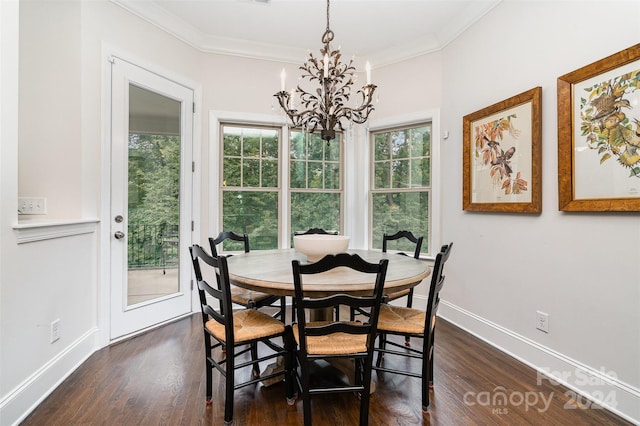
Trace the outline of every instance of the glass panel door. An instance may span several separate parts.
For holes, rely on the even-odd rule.
[[[127,306],[133,305],[175,293],[179,290],[179,241],[180,207],[179,203],[180,165],[180,102],[157,93],[130,84],[129,91],[128,189],[128,224],[127,229],[128,273]]]
[[[112,65],[111,200],[111,338],[115,339],[181,316],[191,312],[190,262],[187,249],[191,243],[192,187],[193,91],[187,87],[123,60],[115,58]]]

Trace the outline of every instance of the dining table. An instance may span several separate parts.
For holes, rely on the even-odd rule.
[[[229,276],[231,284],[250,290],[282,296],[294,296],[295,292],[293,283],[292,260],[296,259],[303,263],[307,262],[306,256],[294,249],[280,249],[278,250],[262,250],[236,254],[228,258]],[[385,294],[393,293],[411,288],[417,285],[430,274],[431,270],[428,261],[391,252],[376,250],[348,249],[348,253],[357,254],[368,262],[377,263],[384,258],[389,259],[385,282]],[[374,283],[372,276],[346,268],[338,268],[320,274],[306,275],[303,279],[304,297],[324,297],[340,293],[352,295],[362,295],[371,294]]]
[[[261,250],[235,254],[227,258],[230,283],[249,290],[283,296],[295,296],[293,279],[292,260],[296,259],[303,263],[308,261],[305,255],[293,249],[280,249],[276,250]],[[417,285],[431,273],[429,263],[425,260],[390,252],[375,250],[349,249],[347,253],[356,254],[371,263],[376,263],[384,258],[389,259],[384,287],[387,294],[409,289]],[[337,268],[323,273],[306,275],[303,279],[303,291],[305,297],[324,297],[340,293],[354,295],[370,295],[374,286],[374,277],[370,274],[361,273],[347,268]],[[347,377],[353,377],[353,363],[345,359],[330,364]],[[333,319],[333,309],[310,311],[310,321],[324,321]],[[283,368],[283,360],[279,359],[277,363],[268,367],[279,371]],[[375,392],[375,385],[372,381],[371,393]]]

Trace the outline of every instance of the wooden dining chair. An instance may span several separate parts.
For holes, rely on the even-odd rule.
[[[433,370],[436,315],[440,300],[439,295],[444,283],[445,277],[443,273],[444,266],[449,257],[453,244],[443,245],[441,250],[436,256],[433,268],[426,311],[382,303],[378,323],[379,341],[376,364],[373,369],[379,372],[385,372],[421,378],[422,382],[422,408],[425,412],[429,406],[429,388],[433,386]],[[382,363],[384,355],[395,355],[403,357],[421,359],[421,371],[400,370],[384,367]],[[388,339],[388,335],[394,335],[419,338],[423,339],[421,349],[403,346]],[[387,346],[401,348],[401,350],[387,349]]]
[[[420,236],[420,237],[415,236],[411,231],[403,230],[391,235],[384,233],[382,243],[382,251],[386,253],[390,241],[401,241],[402,239],[407,240],[411,243],[415,244],[413,256],[414,258],[419,259],[424,237]],[[407,295],[407,302],[406,306],[410,308],[412,307],[413,295],[413,286],[412,288],[405,290],[388,294],[385,295],[385,300],[390,301],[398,299]],[[399,252],[400,255],[408,255],[403,252]]]
[[[321,228],[314,227],[309,229],[305,231],[295,231],[293,236],[304,235],[338,235],[338,231],[327,231]],[[295,298],[292,298],[291,319],[292,323],[296,321],[296,315]],[[339,309],[335,310],[336,319],[339,319]]]
[[[197,282],[203,322],[206,372],[206,404],[210,405],[213,401],[212,376],[214,367],[225,377],[225,401],[224,416],[225,426],[233,423],[233,411],[234,391],[243,387],[272,379],[279,376],[289,377],[286,384],[286,397],[288,401],[294,401],[294,385],[290,371],[294,365],[293,355],[294,345],[291,335],[291,326],[286,326],[280,321],[262,312],[252,309],[245,309],[233,312],[227,260],[224,256],[212,257],[198,245],[192,245],[190,252],[194,271]],[[278,357],[285,357],[285,370],[260,376],[259,363]],[[235,371],[250,366],[252,370],[251,379],[237,384],[235,378]],[[203,277],[203,269],[206,265],[212,269],[211,273],[219,284],[212,287]],[[265,343],[271,349],[262,357],[258,357],[258,343]],[[277,338],[283,338],[284,347],[272,342]],[[218,309],[208,302],[208,297],[218,302]],[[243,355],[250,352],[250,360],[243,359]],[[214,352],[218,347],[226,349],[218,353]]]
[[[360,396],[360,425],[367,425],[371,380],[372,363],[378,317],[388,263],[388,259],[383,259],[378,263],[369,263],[356,254],[341,253],[336,255],[328,255],[316,263],[301,265],[297,259],[292,261],[293,275],[298,321],[293,327],[293,334],[297,344],[295,360],[300,368],[300,374],[295,367],[291,372],[303,401],[304,425],[311,425],[311,395],[344,392],[357,392]],[[330,271],[340,266],[372,275],[371,282],[375,282],[370,294],[363,296],[339,294],[321,298],[308,298],[304,296],[304,276]],[[355,376],[352,384],[320,385],[312,387],[311,380],[311,364],[318,360],[329,360],[349,358],[355,360]],[[305,310],[331,310],[337,305],[369,309],[368,322],[345,322],[335,321],[309,322]]]
[[[392,235],[385,233],[383,234],[382,247],[382,252],[386,252],[390,241],[397,241],[405,244],[406,245],[410,244],[415,245],[414,250],[413,257],[419,259],[424,237],[417,237],[412,232],[405,230],[401,230]],[[410,308],[412,307],[413,295],[414,288],[412,286],[411,288],[392,293],[385,294],[384,301],[387,302],[395,300],[407,296],[407,301],[406,306]],[[354,320],[355,316],[362,313],[355,309],[351,311],[351,320]],[[408,347],[410,344],[410,340],[408,337],[405,343]],[[399,255],[407,255],[405,252],[398,252]]]
[[[278,296],[233,286],[231,290],[231,294],[232,302],[249,309],[258,309],[264,307],[277,307],[278,311],[272,316],[279,319],[284,323],[286,319],[286,298],[283,296]],[[217,257],[218,253],[217,246],[229,240],[238,242],[242,244],[245,253],[249,253],[250,249],[249,238],[247,234],[240,235],[230,231],[224,231],[219,233],[217,237],[209,237],[209,243],[213,257]],[[275,306],[278,301],[280,306]],[[231,254],[226,255],[231,257]]]

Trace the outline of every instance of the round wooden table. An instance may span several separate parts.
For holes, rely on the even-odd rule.
[[[291,263],[294,258],[305,263],[306,257],[292,249],[256,251],[247,253],[237,254],[228,258],[229,274],[231,283],[237,286],[256,291],[283,296],[294,296],[294,291],[292,267]],[[357,254],[370,263],[376,263],[383,258],[388,258],[389,262],[385,282],[385,293],[391,293],[414,287],[430,274],[431,270],[426,261],[393,253],[386,253],[376,250],[348,250],[348,253]],[[303,279],[304,290],[307,297],[322,297],[340,293],[344,293],[353,295],[370,294],[374,284],[370,274],[365,274],[345,268],[338,268],[322,274],[306,275]]]
[[[283,296],[294,296],[293,272],[291,263],[294,258],[306,263],[306,257],[292,249],[255,251],[247,253],[236,254],[227,258],[230,282],[237,286],[251,290]],[[305,275],[303,279],[304,293],[306,297],[322,297],[340,293],[355,295],[371,294],[374,284],[371,274],[365,274],[346,268],[338,268],[319,274]],[[431,269],[426,261],[407,256],[373,250],[348,250],[347,253],[356,253],[369,262],[376,263],[383,258],[389,259],[385,283],[385,293],[391,293],[414,287],[430,274]],[[347,378],[353,377],[353,362],[347,359],[340,361],[334,360],[331,364]],[[330,320],[333,316],[332,308],[324,310],[314,310],[310,313],[311,321],[319,321]],[[282,359],[272,368],[283,369]],[[375,393],[375,383],[371,382],[371,393]]]

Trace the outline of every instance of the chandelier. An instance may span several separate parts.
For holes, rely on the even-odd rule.
[[[301,78],[308,79],[310,83],[317,81],[319,87],[313,92],[308,92],[299,85],[289,93],[285,89],[286,72],[283,68],[281,75],[281,90],[274,95],[278,100],[281,107],[291,120],[294,127],[300,127],[312,134],[319,127],[321,138],[327,142],[335,138],[336,130],[345,130],[345,123],[354,123],[361,124],[366,122],[370,113],[374,110],[372,100],[376,85],[371,84],[371,68],[369,63],[366,64],[366,84],[356,92],[356,96],[360,101],[360,106],[352,108],[347,105],[352,94],[352,86],[354,82],[354,74],[356,70],[351,59],[348,64],[342,63],[340,49],[331,50],[330,45],[334,38],[334,34],[329,25],[329,0],[327,0],[327,26],[321,40],[324,46],[320,50],[322,59],[315,58],[311,52],[308,59],[299,69],[303,71]],[[296,105],[294,93],[298,93],[300,110]]]

